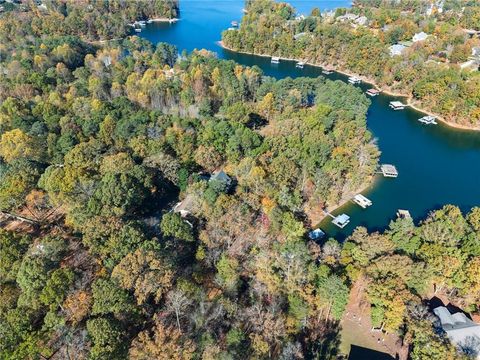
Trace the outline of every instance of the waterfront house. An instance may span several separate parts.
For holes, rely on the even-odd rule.
[[[438,306],[433,311],[439,320],[442,328],[451,342],[464,351],[466,351],[472,355],[472,358],[480,359],[480,325],[469,319],[463,312],[458,312],[452,315],[446,306]]]

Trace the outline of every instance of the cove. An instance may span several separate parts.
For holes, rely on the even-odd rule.
[[[379,162],[395,164],[400,174],[397,179],[386,179],[378,176],[370,187],[361,193],[373,201],[373,205],[365,210],[350,202],[335,211],[334,214],[345,213],[351,217],[351,222],[343,229],[336,228],[327,218],[320,226],[330,236],[342,240],[358,226],[366,226],[370,231],[384,229],[395,216],[398,209],[408,209],[415,220],[423,218],[432,210],[447,204],[459,206],[464,211],[468,211],[471,207],[480,205],[480,133],[450,128],[446,125],[426,126],[416,120],[424,115],[408,107],[403,111],[394,111],[387,105],[396,98],[382,94],[373,99],[367,115],[367,125],[375,138],[382,153]],[[278,78],[306,76],[311,77],[326,76],[321,73],[321,68],[306,65],[303,69],[296,69],[295,62],[283,61],[276,65],[270,63],[270,58],[235,53],[221,48],[217,43],[220,39],[222,31],[229,27],[232,20],[239,21],[242,15],[243,0],[222,1],[184,0],[181,4],[180,20],[175,24],[161,23],[151,23],[138,35],[154,43],[167,42],[175,45],[181,50],[206,49],[217,52],[220,58],[232,60],[247,66],[258,65],[267,75]],[[300,13],[308,13],[312,7],[318,7],[322,10],[351,5],[349,1],[298,1],[289,1]],[[331,80],[346,81],[348,77],[337,72],[327,76]],[[359,84],[363,91],[371,87],[367,84]]]

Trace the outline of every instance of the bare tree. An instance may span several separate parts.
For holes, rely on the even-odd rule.
[[[169,312],[175,313],[177,326],[179,331],[181,331],[180,324],[180,319],[184,314],[186,309],[191,305],[191,301],[185,294],[182,290],[177,289],[170,291],[167,295],[166,307]]]

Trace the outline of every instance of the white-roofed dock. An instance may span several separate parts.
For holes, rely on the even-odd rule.
[[[384,177],[387,177],[394,178],[398,177],[398,172],[395,166],[390,164],[382,164],[380,168],[380,170]]]
[[[365,209],[373,204],[372,201],[361,194],[356,194],[352,199],[353,202]]]

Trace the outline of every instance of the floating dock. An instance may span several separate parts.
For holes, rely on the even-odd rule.
[[[315,240],[323,238],[326,234],[319,228],[313,230],[308,233],[308,237],[312,240]]]
[[[272,57],[271,59],[271,63],[275,64],[279,64],[280,62],[280,57]]]
[[[296,68],[298,68],[303,69],[305,64],[304,62],[297,62],[296,64]]]
[[[410,219],[412,218],[411,215],[408,210],[399,209],[397,212],[397,217],[401,219]]]
[[[348,82],[352,84],[357,84],[361,83],[361,79],[357,78],[359,77],[352,76],[348,78]]]
[[[432,124],[436,125],[437,124],[436,119],[436,117],[430,115],[426,116],[425,116],[417,120],[420,122],[427,125]]]
[[[345,214],[343,214],[336,216],[332,221],[332,223],[342,229],[350,222],[350,218],[349,216]]]
[[[389,177],[394,178],[398,177],[398,172],[395,166],[390,164],[382,164],[380,170],[384,177]]]
[[[366,94],[372,97],[377,96],[380,94],[380,91],[376,89],[375,89],[371,88],[373,89],[368,89],[366,92]]]
[[[403,110],[408,105],[401,103],[403,102],[397,101],[391,101],[389,104],[390,108],[392,108],[394,110]]]
[[[329,75],[333,73],[333,71],[327,69],[323,69],[325,70],[322,70],[322,74]]]
[[[360,206],[365,209],[373,204],[372,201],[367,198],[361,194],[356,194],[351,200]]]

